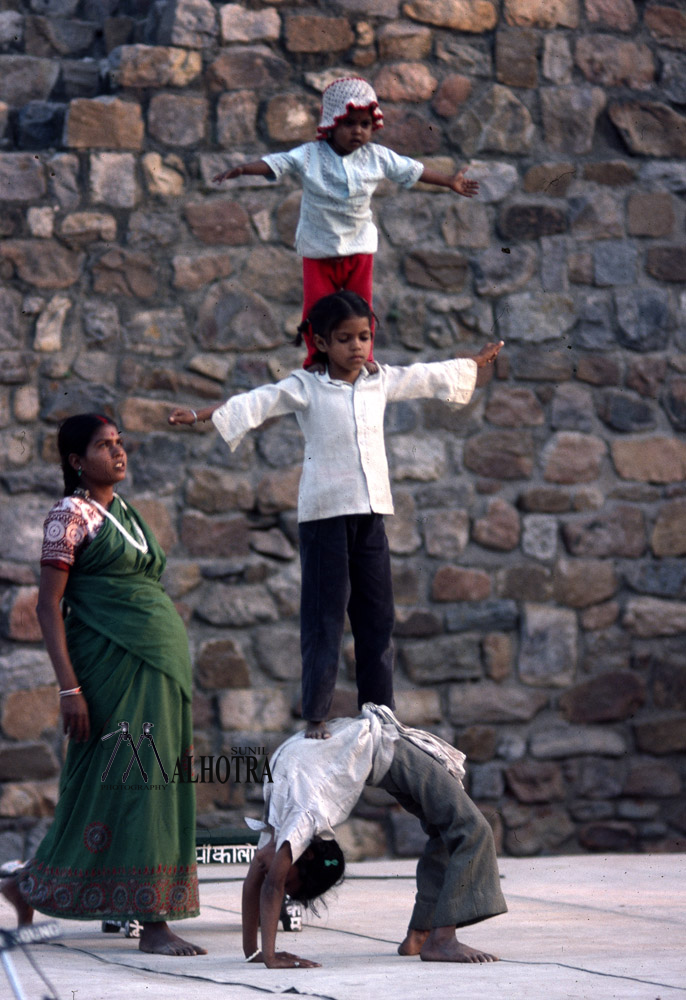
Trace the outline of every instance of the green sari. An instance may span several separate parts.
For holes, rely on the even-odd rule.
[[[136,919],[147,922],[189,918],[199,913],[195,854],[195,797],[193,783],[172,781],[177,759],[192,753],[191,667],[185,627],[159,581],[166,562],[164,553],[144,521],[115,497],[109,511],[135,539],[134,522],[142,528],[149,552],[139,552],[107,518],[92,543],[82,551],[70,573],[65,593],[67,642],[72,662],[90,711],[91,737],[85,744],[70,741],[60,782],[60,794],[53,824],[21,877],[20,890],[29,904],[48,915],[77,919]],[[135,760],[125,783],[122,779],[146,721],[154,724],[151,734],[170,782],[166,783],[150,742],[143,738],[137,751],[148,780],[146,784]],[[122,719],[128,722],[133,743],[122,742],[104,780]]]

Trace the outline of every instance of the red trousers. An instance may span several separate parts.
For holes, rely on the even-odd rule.
[[[373,254],[356,254],[351,256],[319,259],[303,258],[303,322],[307,317],[311,308],[320,298],[344,289],[359,294],[372,308]],[[308,353],[302,367],[307,367],[311,364],[316,351],[311,331],[309,329],[303,334]],[[369,359],[373,360],[373,349]]]

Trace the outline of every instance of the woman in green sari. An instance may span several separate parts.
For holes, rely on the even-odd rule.
[[[51,509],[45,522],[38,606],[39,623],[59,684],[63,728],[69,739],[54,822],[32,860],[1,888],[4,895],[16,907],[20,924],[31,921],[34,908],[52,916],[76,919],[135,919],[142,922],[140,950],[170,955],[204,955],[205,950],[174,935],[167,922],[198,915],[198,886],[195,859],[195,804],[193,783],[171,781],[177,760],[192,753],[191,668],[185,627],[159,581],[165,564],[165,554],[140,516],[115,493],[115,486],[125,478],[127,457],[116,425],[108,417],[86,414],[68,418],[60,428],[58,442],[65,482],[65,497]]]

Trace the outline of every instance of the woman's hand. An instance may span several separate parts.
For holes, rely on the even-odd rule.
[[[45,644],[53,666],[60,691],[70,691],[79,687],[78,678],[70,659],[61,607],[69,577],[69,571],[45,563],[41,568],[38,601],[36,609]],[[88,706],[85,698],[81,693],[60,697],[60,711],[62,716],[64,733],[77,742],[84,742],[90,738],[90,726]]]
[[[85,697],[81,693],[60,698],[60,707],[63,723],[63,732],[77,742],[86,742],[90,736],[90,725],[88,707]]]
[[[478,367],[484,367],[494,362],[497,356],[504,344],[502,340],[497,343],[487,343],[476,356],[473,357]]]
[[[275,953],[273,959],[264,962],[268,968],[320,968],[321,964],[298,956],[288,952],[281,951]]]

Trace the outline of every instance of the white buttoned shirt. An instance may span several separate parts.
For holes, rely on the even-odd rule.
[[[380,144],[368,143],[344,156],[338,155],[325,140],[305,144],[287,152],[268,154],[262,157],[277,178],[294,172],[300,176],[304,188],[296,237],[296,252],[303,257],[318,259],[375,253],[378,245],[378,234],[372,218],[371,199],[375,189],[385,177],[403,186],[410,187],[418,181],[424,169],[422,162],[398,154]]]
[[[212,420],[233,451],[248,431],[277,416],[293,412],[305,438],[305,449],[298,501],[298,520],[302,522],[344,515],[370,513],[393,514],[393,507],[383,427],[386,402],[423,398],[437,398],[454,405],[464,405],[470,400],[476,383],[477,365],[473,359],[453,359],[448,361],[397,366],[380,365],[378,372],[371,376],[364,368],[354,383],[331,379],[327,373],[319,374],[298,370],[281,380],[233,397],[214,412]]]

